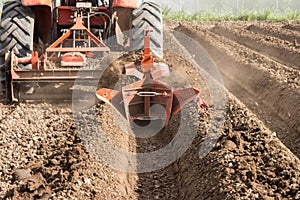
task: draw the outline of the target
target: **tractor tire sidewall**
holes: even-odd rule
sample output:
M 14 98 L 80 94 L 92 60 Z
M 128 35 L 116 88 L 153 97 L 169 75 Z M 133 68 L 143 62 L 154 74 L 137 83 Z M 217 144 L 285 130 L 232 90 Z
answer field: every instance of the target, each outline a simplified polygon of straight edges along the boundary
M 130 42 L 131 50 L 134 51 L 142 50 L 144 47 L 144 30 L 153 30 L 150 35 L 151 39 L 151 51 L 154 56 L 158 58 L 163 58 L 163 26 L 162 11 L 159 5 L 152 2 L 144 2 L 139 8 L 135 9 L 132 13 L 133 17 L 132 24 L 132 30 L 130 35 L 131 37 Z
M 6 2 L 3 6 L 2 15 L 0 25 L 0 79 L 1 83 L 0 92 L 0 101 L 9 101 L 9 95 L 8 95 L 10 88 L 10 68 L 9 63 L 5 63 L 5 54 L 9 52 L 13 52 L 17 57 L 30 57 L 33 50 L 34 19 L 34 15 L 32 9 L 28 7 L 23 6 L 20 0 Z M 26 65 L 18 65 L 18 69 L 32 69 L 31 63 Z

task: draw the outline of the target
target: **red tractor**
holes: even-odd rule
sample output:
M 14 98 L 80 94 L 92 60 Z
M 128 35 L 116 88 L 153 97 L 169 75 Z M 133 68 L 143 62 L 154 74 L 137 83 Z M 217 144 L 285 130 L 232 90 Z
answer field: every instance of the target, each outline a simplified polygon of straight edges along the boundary
M 160 7 L 154 3 L 143 3 L 137 0 L 111 0 L 107 2 L 103 0 L 62 0 L 58 2 L 54 0 L 13 0 L 5 3 L 3 7 L 0 32 L 0 100 L 8 102 L 18 100 L 20 91 L 30 92 L 35 82 L 39 84 L 52 82 L 56 83 L 76 80 L 81 67 L 94 52 L 110 52 L 112 43 L 107 39 L 114 35 L 126 36 L 130 39 L 129 49 L 142 50 L 145 46 L 144 53 L 140 56 L 142 68 L 133 65 L 125 67 L 127 75 L 139 71 L 141 81 L 124 87 L 120 92 L 109 90 L 102 88 L 95 92 L 98 98 L 107 102 L 116 100 L 117 104 L 112 104 L 128 119 L 151 120 L 155 117 L 163 120 L 165 126 L 172 115 L 178 112 L 184 104 L 198 96 L 198 91 L 191 88 L 175 91 L 171 87 L 157 81 L 154 74 L 160 74 L 168 68 L 165 63 L 154 63 L 154 57 L 163 57 L 163 38 L 162 15 Z M 150 109 L 153 104 L 159 104 L 163 106 L 165 112 L 151 113 Z M 50 61 L 61 64 L 58 68 L 49 68 Z M 91 73 L 87 71 L 83 78 L 89 79 Z M 122 35 L 125 30 L 134 30 L 126 34 Z M 153 31 L 150 39 L 149 30 Z M 126 46 L 125 42 L 118 45 Z

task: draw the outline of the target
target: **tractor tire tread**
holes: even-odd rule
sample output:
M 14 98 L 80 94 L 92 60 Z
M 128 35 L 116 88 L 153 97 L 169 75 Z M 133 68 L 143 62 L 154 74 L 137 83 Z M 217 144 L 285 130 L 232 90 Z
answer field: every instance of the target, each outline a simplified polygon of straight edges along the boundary
M 143 5 L 138 8 L 134 10 L 132 14 L 135 16 L 137 16 L 141 14 L 142 12 L 143 14 L 143 10 L 148 10 L 154 12 L 161 12 L 161 9 L 159 5 L 155 3 L 151 2 L 145 2 Z
M 154 31 L 150 34 L 151 42 L 151 50 L 152 54 L 156 57 L 161 58 L 163 57 L 163 28 L 162 13 L 160 8 L 157 4 L 150 2 L 144 2 L 140 7 L 133 11 L 132 31 L 131 36 L 131 46 L 133 51 L 138 51 L 143 49 L 144 45 L 144 30 L 145 30 L 149 29 Z
M 5 54 L 9 51 L 13 51 L 16 56 L 21 57 L 26 57 L 30 56 L 33 49 L 34 18 L 33 10 L 29 7 L 23 6 L 21 0 L 13 0 L 4 3 L 3 7 L 2 16 L 0 24 L 0 84 L 0 101 L 8 101 L 9 97 L 7 96 L 8 86 L 8 77 L 9 67 L 5 61 Z M 19 68 L 31 69 L 31 65 L 20 65 Z
M 163 31 L 161 29 L 162 19 L 158 19 L 149 12 L 145 10 L 144 13 L 137 17 L 132 23 L 134 27 L 139 28 L 145 24 L 145 22 L 146 22 L 152 27 L 156 29 L 155 31 L 159 32 Z

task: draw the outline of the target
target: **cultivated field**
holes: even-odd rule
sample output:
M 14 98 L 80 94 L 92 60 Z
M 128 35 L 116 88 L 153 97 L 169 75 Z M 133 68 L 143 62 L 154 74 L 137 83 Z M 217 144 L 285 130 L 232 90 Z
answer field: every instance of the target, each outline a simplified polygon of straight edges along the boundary
M 165 46 L 174 50 L 165 52 L 165 60 L 173 71 L 179 73 L 183 80 L 175 78 L 168 80 L 172 86 L 179 87 L 187 83 L 201 90 L 201 96 L 211 106 L 206 110 L 198 109 L 192 102 L 185 107 L 189 115 L 181 121 L 183 114 L 175 115 L 167 127 L 151 138 L 136 138 L 117 126 L 118 122 L 109 106 L 101 102 L 84 112 L 74 121 L 72 106 L 67 103 L 22 103 L 18 105 L 0 105 L 0 198 L 9 199 L 137 199 L 274 199 L 300 199 L 300 69 L 300 24 L 293 22 L 288 23 L 270 22 L 216 22 L 194 23 L 166 21 L 165 26 Z M 95 158 L 86 144 L 84 133 L 88 132 L 95 142 L 99 125 L 104 130 L 109 142 L 129 152 L 142 153 L 155 151 L 170 143 L 176 147 L 172 140 L 182 125 L 187 134 L 194 130 L 196 135 L 186 152 L 170 165 L 152 172 L 138 173 L 126 173 L 111 168 Z M 205 60 L 206 51 L 220 73 L 226 89 L 223 91 L 226 101 L 223 109 L 219 110 L 221 118 L 213 119 L 212 113 L 220 108 L 215 104 L 204 74 L 195 69 L 193 62 L 198 63 L 204 70 L 210 59 Z M 210 129 L 217 119 L 225 125 L 215 131 L 218 139 L 212 150 L 203 157 L 199 156 L 200 148 Z M 108 73 L 114 73 L 116 77 L 107 76 L 101 83 L 105 85 L 113 84 L 110 78 L 118 80 L 123 62 L 116 61 L 108 69 Z M 178 38 L 181 33 L 187 36 L 203 48 L 199 52 Z M 142 167 L 145 162 L 137 157 L 135 161 L 136 168 Z M 189 53 L 192 59 L 185 59 Z

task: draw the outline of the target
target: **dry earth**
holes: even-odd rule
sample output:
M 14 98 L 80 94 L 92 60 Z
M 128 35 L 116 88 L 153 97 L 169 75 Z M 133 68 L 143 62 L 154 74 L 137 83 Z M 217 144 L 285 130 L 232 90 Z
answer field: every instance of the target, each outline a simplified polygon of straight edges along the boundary
M 201 96 L 211 105 L 208 110 L 197 109 L 193 103 L 187 105 L 188 116 L 180 114 L 171 119 L 169 126 L 154 136 L 146 139 L 136 138 L 117 126 L 120 121 L 109 106 L 100 102 L 83 112 L 74 120 L 71 104 L 25 103 L 17 105 L 0 105 L 0 198 L 7 199 L 216 199 L 300 199 L 300 145 L 300 107 L 299 89 L 300 80 L 298 39 L 300 35 L 299 25 L 292 23 L 259 23 L 223 22 L 202 24 L 166 22 L 165 44 L 173 45 L 177 53 L 165 51 L 165 59 L 172 71 L 180 74 L 182 78 L 175 76 L 168 82 L 175 87 L 190 84 L 201 90 Z M 100 126 L 105 131 L 107 141 L 129 152 L 151 152 L 159 149 L 171 142 L 174 147 L 178 146 L 172 140 L 182 125 L 187 135 L 193 130 L 197 135 L 185 153 L 170 165 L 153 172 L 141 173 L 126 173 L 111 168 L 95 157 L 95 153 L 86 144 L 88 138 L 97 141 L 96 137 Z M 187 43 L 175 41 L 176 36 L 175 31 L 186 34 L 204 48 L 214 61 L 224 80 L 226 101 L 224 109 L 220 111 L 224 118 L 224 126 L 216 130 L 216 134 L 220 137 L 209 154 L 200 159 L 199 153 L 210 127 L 214 127 L 213 113 L 218 109 L 218 105 L 214 105 L 205 77 L 201 76 L 194 67 L 191 60 L 184 59 L 184 54 L 189 52 L 194 61 L 203 67 L 204 52 L 190 52 L 192 48 Z M 106 71 L 113 76 L 108 75 L 99 83 L 107 87 L 117 82 L 124 60 L 114 62 Z M 145 164 L 137 158 L 135 164 L 137 169 Z

